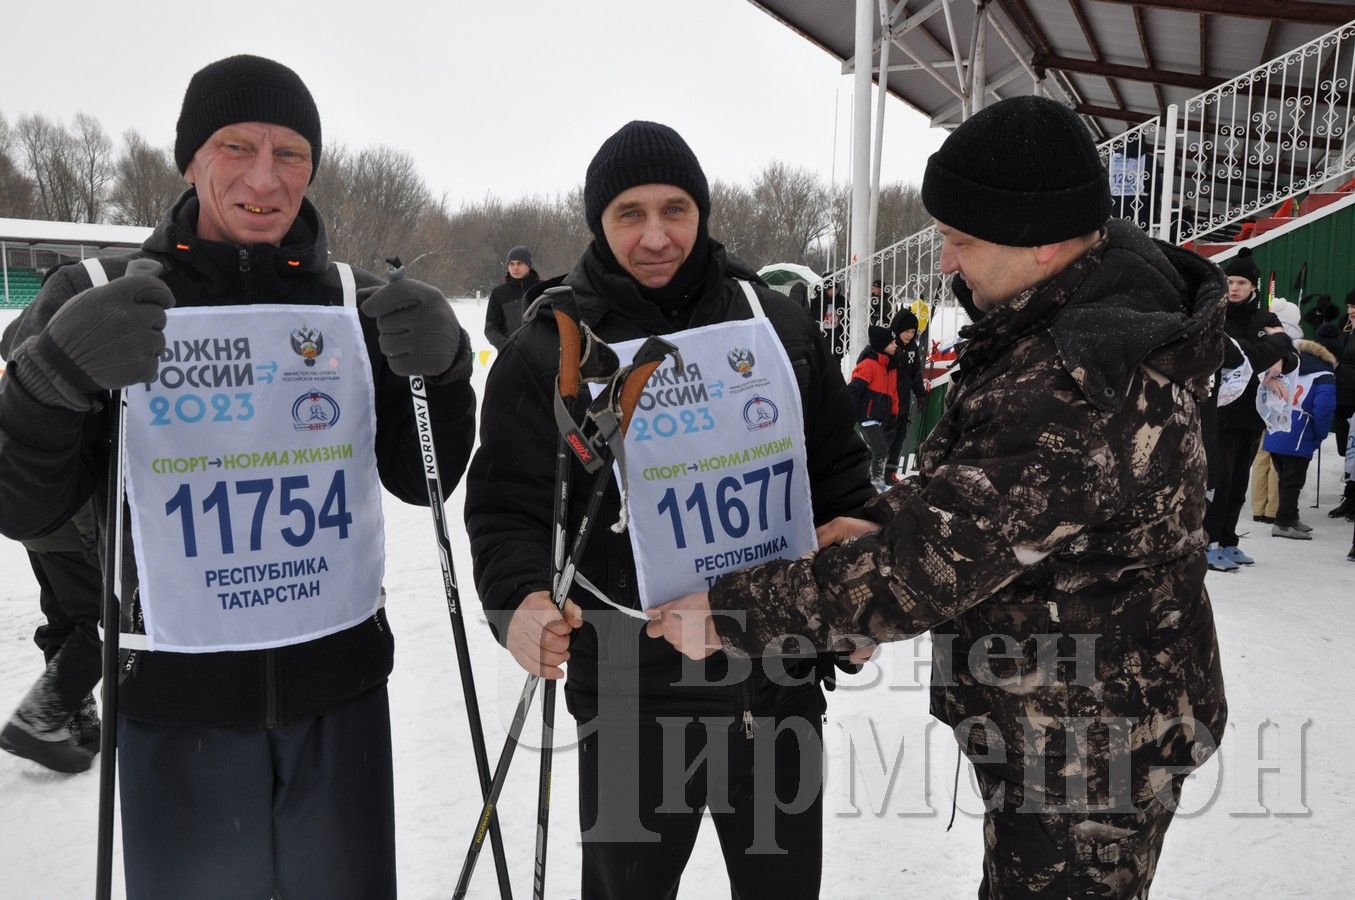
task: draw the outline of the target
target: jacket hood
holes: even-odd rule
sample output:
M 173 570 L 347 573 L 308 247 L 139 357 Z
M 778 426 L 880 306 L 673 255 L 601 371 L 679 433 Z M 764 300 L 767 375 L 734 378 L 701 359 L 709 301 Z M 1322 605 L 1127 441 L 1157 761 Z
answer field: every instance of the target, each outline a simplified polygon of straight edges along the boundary
M 1338 364 L 1334 355 L 1324 346 L 1318 342 L 1301 339 L 1294 342 L 1294 347 L 1300 354 L 1300 374 L 1307 374 L 1311 371 L 1334 370 Z M 1325 364 L 1325 366 L 1310 364 L 1306 357 L 1311 357 Z
M 1219 268 L 1195 254 L 1152 239 L 1130 221 L 1112 220 L 1105 225 L 1105 239 L 1052 278 L 990 312 L 960 332 L 969 342 L 988 346 L 987 353 L 1047 329 L 1063 363 L 1089 402 L 1106 413 L 1119 408 L 1139 367 L 1145 364 L 1204 400 L 1209 394 L 1210 379 L 1221 363 L 1226 282 Z M 962 369 L 970 349 L 961 355 Z

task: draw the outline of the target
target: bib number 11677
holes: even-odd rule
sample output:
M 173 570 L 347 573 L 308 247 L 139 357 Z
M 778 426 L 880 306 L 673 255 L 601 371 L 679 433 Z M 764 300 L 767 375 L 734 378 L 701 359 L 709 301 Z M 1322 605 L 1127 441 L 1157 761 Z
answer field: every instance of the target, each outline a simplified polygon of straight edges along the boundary
M 305 495 L 311 491 L 309 477 L 305 475 L 288 476 L 277 479 L 251 479 L 232 482 L 218 481 L 200 502 L 195 502 L 191 484 L 181 484 L 165 505 L 166 516 L 178 514 L 182 530 L 185 557 L 192 558 L 198 555 L 197 521 L 199 504 L 203 519 L 215 512 L 222 555 L 236 553 L 233 508 L 247 505 L 249 495 L 254 497 L 248 541 L 251 552 L 260 550 L 273 496 L 277 494 L 275 513 L 287 523 L 280 530 L 281 537 L 292 547 L 301 547 L 310 543 L 319 529 L 336 529 L 340 539 L 347 539 L 353 515 L 347 510 L 344 471 L 338 468 L 333 476 L 318 511 Z
M 791 489 L 794 461 L 788 459 L 772 465 L 721 478 L 714 488 L 712 499 L 705 482 L 695 482 L 686 498 L 680 501 L 675 488 L 668 488 L 657 505 L 657 512 L 670 518 L 676 549 L 685 549 L 688 542 L 683 510 L 696 514 L 705 545 L 716 543 L 715 527 L 717 523 L 724 535 L 733 539 L 743 538 L 755 522 L 759 531 L 767 531 L 771 524 L 769 517 L 779 513 L 780 522 L 790 522 L 792 515 Z M 774 479 L 781 479 L 774 493 L 772 483 Z M 750 489 L 746 503 L 743 495 L 744 488 Z M 712 519 L 712 505 L 715 515 Z

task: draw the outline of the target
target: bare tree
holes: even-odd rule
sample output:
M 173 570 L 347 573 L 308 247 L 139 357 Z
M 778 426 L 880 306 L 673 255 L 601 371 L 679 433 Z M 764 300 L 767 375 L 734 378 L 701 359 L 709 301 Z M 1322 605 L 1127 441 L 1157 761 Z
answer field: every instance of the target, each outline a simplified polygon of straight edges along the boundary
M 70 135 L 74 164 L 77 174 L 77 194 L 80 206 L 78 221 L 91 222 L 101 221 L 114 173 L 113 144 L 97 119 L 82 112 L 75 116 Z
M 779 261 L 800 262 L 807 258 L 810 246 L 830 228 L 827 214 L 829 195 L 820 177 L 804 168 L 795 168 L 774 160 L 765 166 L 755 179 L 752 190 L 758 209 L 762 242 L 760 264 Z
M 16 136 L 22 159 L 28 174 L 36 184 L 39 218 L 62 221 L 79 221 L 80 204 L 78 171 L 72 138 L 61 125 L 50 121 L 39 114 L 21 117 L 17 122 Z
M 435 248 L 427 245 L 417 230 L 431 204 L 430 194 L 411 157 L 405 152 L 386 146 L 367 148 L 354 154 L 341 146 L 326 149 L 324 163 L 308 193 L 326 220 L 330 248 L 335 257 L 379 272 L 387 255 L 396 254 L 411 258 Z
M 110 220 L 116 224 L 154 226 L 186 186 L 167 150 L 151 146 L 136 130 L 128 130 L 123 137 L 123 149 L 115 165 L 113 182 L 108 200 L 111 208 Z
M 31 218 L 35 213 L 35 183 L 20 170 L 15 155 L 16 144 L 15 135 L 4 116 L 0 113 L 0 217 Z
M 741 185 L 717 179 L 710 185 L 711 203 L 711 214 L 708 228 L 711 236 L 722 243 L 728 251 L 751 265 L 754 255 L 761 253 L 760 223 L 756 204 L 751 193 Z

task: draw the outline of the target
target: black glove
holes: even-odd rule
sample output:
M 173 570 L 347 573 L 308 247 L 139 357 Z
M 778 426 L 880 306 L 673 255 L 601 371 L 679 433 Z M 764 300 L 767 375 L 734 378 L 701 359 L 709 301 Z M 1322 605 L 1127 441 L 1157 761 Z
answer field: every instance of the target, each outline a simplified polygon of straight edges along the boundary
M 459 375 L 463 366 L 458 365 L 455 373 L 451 371 L 461 355 L 469 361 L 468 348 L 463 348 L 462 330 L 448 301 L 433 286 L 411 279 L 401 279 L 377 290 L 364 300 L 360 307 L 363 314 L 376 320 L 380 347 L 394 373 L 404 376 L 422 375 L 440 381 L 452 380 L 448 375 Z
M 88 395 L 150 381 L 158 372 L 159 356 L 165 348 L 166 311 L 176 304 L 170 289 L 157 278 L 132 274 L 82 292 L 66 302 L 38 334 L 28 339 L 14 352 L 16 378 L 40 402 L 84 412 L 95 405 Z

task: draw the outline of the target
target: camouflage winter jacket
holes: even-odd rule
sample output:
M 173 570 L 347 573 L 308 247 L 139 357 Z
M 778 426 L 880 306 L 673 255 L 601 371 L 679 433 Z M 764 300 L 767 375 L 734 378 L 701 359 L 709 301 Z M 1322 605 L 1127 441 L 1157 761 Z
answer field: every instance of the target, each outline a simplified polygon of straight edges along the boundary
M 783 635 L 806 635 L 817 647 L 843 646 L 843 634 L 895 641 L 933 628 L 932 713 L 953 726 L 971 760 L 1011 783 L 1072 801 L 1073 777 L 1087 775 L 1092 804 L 1133 794 L 1135 804 L 1209 756 L 1227 717 L 1213 618 L 1204 583 L 1205 460 L 1200 435 L 1200 409 L 1221 356 L 1225 282 L 1218 269 L 1194 254 L 1152 241 L 1130 223 L 1112 220 L 1103 241 L 1064 271 L 969 325 L 944 416 L 921 450 L 920 473 L 870 502 L 866 512 L 883 530 L 795 561 L 779 561 L 720 578 L 710 594 L 712 609 L 747 613 L 745 627 L 728 617 L 716 619 L 725 644 L 752 654 L 775 653 Z

